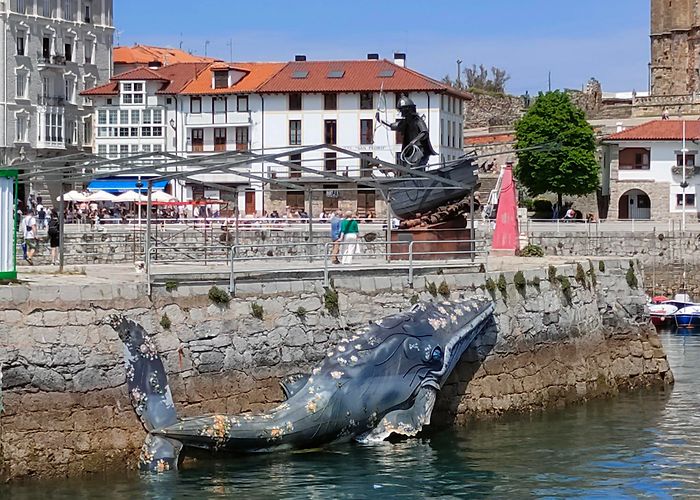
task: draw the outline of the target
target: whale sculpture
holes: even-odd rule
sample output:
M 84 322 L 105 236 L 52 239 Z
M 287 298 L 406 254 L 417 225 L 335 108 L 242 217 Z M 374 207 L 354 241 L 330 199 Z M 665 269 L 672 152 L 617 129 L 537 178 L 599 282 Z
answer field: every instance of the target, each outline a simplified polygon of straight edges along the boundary
M 484 298 L 437 303 L 428 302 L 416 304 L 408 311 L 387 317 L 362 328 L 327 352 L 325 359 L 308 375 L 285 380 L 281 385 L 288 399 L 268 412 L 258 415 L 246 414 L 237 416 L 217 415 L 178 419 L 162 362 L 152 340 L 139 324 L 120 315 L 110 316 L 108 321 L 125 344 L 127 382 L 132 404 L 149 434 L 140 455 L 139 469 L 158 472 L 175 469 L 183 446 L 230 452 L 261 452 L 319 447 L 325 444 L 351 440 L 365 441 L 382 440 L 392 434 L 414 436 L 429 422 L 436 395 L 449 376 L 463 353 L 490 322 L 495 306 Z

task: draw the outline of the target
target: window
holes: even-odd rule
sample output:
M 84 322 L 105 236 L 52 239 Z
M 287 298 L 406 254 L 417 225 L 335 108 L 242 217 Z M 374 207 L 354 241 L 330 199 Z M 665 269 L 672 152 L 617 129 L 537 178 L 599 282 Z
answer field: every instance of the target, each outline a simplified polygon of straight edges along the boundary
M 139 128 L 137 127 L 131 127 L 130 130 L 130 136 L 133 137 L 138 137 L 139 133 L 138 134 Z
M 152 136 L 155 137 L 162 137 L 163 135 L 163 128 L 159 126 L 155 126 L 157 127 L 152 127 Z
M 685 197 L 685 206 L 688 207 L 694 207 L 695 205 L 695 194 L 686 194 Z M 683 205 L 683 194 L 678 194 L 676 195 L 677 207 L 682 207 Z
M 18 56 L 22 56 L 26 55 L 25 52 L 25 38 L 26 36 L 24 32 L 18 32 L 16 40 L 16 52 Z
M 87 23 L 91 23 L 92 19 L 91 18 L 91 14 L 90 5 L 88 4 L 86 4 L 84 8 L 84 22 Z
M 114 125 L 117 124 L 117 119 L 118 115 L 117 110 L 109 110 L 109 123 L 110 125 Z
M 51 53 L 51 38 L 46 36 L 45 35 L 42 39 L 42 57 L 44 61 L 46 61 L 50 59 Z
M 131 154 L 137 154 L 139 151 L 139 145 L 137 144 L 133 144 L 130 146 L 130 150 Z
M 374 214 L 376 209 L 376 192 L 372 190 L 370 191 L 358 190 L 357 195 L 357 212 L 360 217 L 366 217 L 370 215 L 370 213 Z
M 301 124 L 301 120 L 289 120 L 289 145 L 302 145 Z
M 120 124 L 124 125 L 128 125 L 129 123 L 129 114 L 130 114 L 128 110 L 120 110 L 119 112 L 120 120 Z
M 108 146 L 100 144 L 102 145 L 98 145 L 98 156 L 100 156 L 105 157 L 107 154 L 107 147 Z
M 373 138 L 374 124 L 372 119 L 361 119 L 360 122 L 360 144 L 373 144 Z
M 298 110 L 302 110 L 302 94 L 298 93 L 291 93 L 293 94 L 289 94 L 289 110 L 294 111 Z
M 336 120 L 325 120 L 324 125 L 324 138 L 325 144 L 336 144 L 337 136 L 337 127 Z
M 16 98 L 27 98 L 27 92 L 28 74 L 23 71 L 18 71 L 16 75 Z
M 689 166 L 695 166 L 695 155 L 693 154 L 687 154 L 686 152 L 685 159 L 686 163 L 686 167 Z M 682 152 L 681 154 L 677 154 L 676 158 L 677 162 L 676 165 L 678 166 L 682 166 L 683 164 L 683 157 Z
M 226 128 L 214 128 L 214 151 L 226 151 L 227 136 L 226 135 Z
M 66 144 L 71 145 L 77 145 L 78 141 L 77 134 L 77 121 L 69 121 L 66 125 L 67 132 L 66 135 Z
M 337 154 L 334 152 L 325 152 L 324 155 L 324 170 L 331 172 L 336 172 L 337 168 Z
M 42 14 L 45 17 L 52 17 L 52 0 L 43 0 L 42 5 L 43 3 L 43 7 Z
M 201 97 L 192 97 L 190 100 L 191 109 L 190 110 L 191 113 L 201 113 L 202 110 Z
M 142 123 L 147 125 L 151 124 L 151 111 L 150 109 L 146 109 L 142 111 Z
M 290 163 L 301 166 L 301 154 L 294 154 L 290 156 Z M 290 172 L 289 177 L 296 178 L 301 177 L 302 172 L 301 169 L 290 167 Z M 291 206 L 288 202 L 287 204 Z
M 373 97 L 373 93 L 361 93 L 360 96 L 360 109 L 363 110 L 370 110 L 374 109 Z
M 93 59 L 94 55 L 95 40 L 89 38 L 84 41 L 84 54 L 85 64 L 92 64 Z
M 84 144 L 91 144 L 92 140 L 92 117 L 86 117 L 83 123 L 83 138 Z
M 98 125 L 103 125 L 107 124 L 107 111 L 105 110 L 98 110 Z
M 129 137 L 130 133 L 130 129 L 127 127 L 120 127 L 119 130 L 119 136 L 122 137 Z
M 127 145 L 121 144 L 119 150 L 120 148 L 120 157 L 127 157 L 129 154 L 129 147 L 128 143 Z
M 20 142 L 22 143 L 27 142 L 27 138 L 28 134 L 27 132 L 28 124 L 28 120 L 26 115 L 18 114 L 15 121 L 16 125 L 16 142 Z
M 214 71 L 214 88 L 218 89 L 227 88 L 229 87 L 229 74 L 228 70 L 224 71 Z
M 192 151 L 195 152 L 200 152 L 204 151 L 203 143 L 204 137 L 204 129 L 192 129 L 191 133 L 191 137 Z
M 153 152 L 162 152 L 162 145 L 158 144 L 154 144 L 156 145 L 153 145 Z
M 135 82 L 133 83 L 122 83 L 121 95 L 123 104 L 144 104 L 144 84 L 139 82 Z
M 64 0 L 63 5 L 63 19 L 66 20 L 73 21 L 75 17 L 75 0 Z
M 18 13 L 24 14 L 26 11 L 26 9 L 25 0 L 16 0 L 17 10 Z
M 305 195 L 303 191 L 298 191 L 288 190 L 286 197 L 286 204 L 290 210 L 294 211 L 298 211 L 304 208 L 305 202 Z
M 371 152 L 363 152 L 359 154 L 361 154 L 362 158 L 360 162 L 360 170 L 361 168 L 360 175 L 362 177 L 371 177 L 373 168 L 372 165 L 372 159 L 373 157 Z
M 84 77 L 84 89 L 87 90 L 91 89 L 91 88 L 95 87 L 96 79 L 93 77 Z M 83 103 L 85 104 L 89 104 L 90 102 L 90 98 L 84 95 L 83 99 Z
M 235 134 L 236 150 L 240 151 L 244 151 L 248 149 L 249 137 L 249 131 L 248 127 L 235 127 Z
M 151 127 L 142 127 L 141 130 L 141 135 L 144 137 L 151 137 L 152 133 L 152 131 Z
M 118 153 L 118 146 L 116 145 L 109 145 L 109 158 L 116 158 Z
M 139 124 L 140 122 L 140 111 L 138 110 L 131 110 L 131 124 Z
M 64 43 L 64 56 L 66 61 L 68 62 L 72 62 L 73 60 L 73 42 L 71 41 L 67 41 L 69 42 Z
M 324 110 L 336 110 L 337 108 L 337 94 L 333 93 L 327 93 L 325 94 L 324 95 Z
M 338 185 L 329 185 L 323 184 L 323 210 L 326 212 L 332 212 L 338 209 L 339 194 Z
M 145 144 L 147 145 L 142 145 L 142 152 L 150 153 L 151 151 L 151 145 Z
M 152 112 L 153 121 L 151 122 L 154 124 L 162 124 L 162 109 L 157 108 L 159 109 L 153 109 Z
M 248 96 L 237 96 L 237 111 L 240 112 L 245 112 L 249 111 L 249 109 Z

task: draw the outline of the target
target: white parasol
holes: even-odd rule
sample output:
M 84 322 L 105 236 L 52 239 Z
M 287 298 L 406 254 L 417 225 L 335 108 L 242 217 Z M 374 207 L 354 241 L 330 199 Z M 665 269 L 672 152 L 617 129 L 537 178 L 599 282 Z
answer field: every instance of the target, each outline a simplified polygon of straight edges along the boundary
M 141 194 L 139 194 L 134 191 L 126 191 L 118 196 L 113 200 L 116 202 L 142 202 L 147 201 L 147 197 Z
M 152 193 L 151 198 L 153 202 L 169 202 L 174 201 L 177 199 L 175 197 L 162 191 L 155 191 L 153 192 Z
M 115 201 L 117 198 L 117 196 L 108 192 L 101 190 L 93 193 L 88 196 L 88 201 Z
M 83 202 L 88 201 L 88 197 L 78 191 L 72 190 L 62 195 L 64 201 L 71 202 Z M 57 197 L 57 201 L 60 201 L 61 196 Z

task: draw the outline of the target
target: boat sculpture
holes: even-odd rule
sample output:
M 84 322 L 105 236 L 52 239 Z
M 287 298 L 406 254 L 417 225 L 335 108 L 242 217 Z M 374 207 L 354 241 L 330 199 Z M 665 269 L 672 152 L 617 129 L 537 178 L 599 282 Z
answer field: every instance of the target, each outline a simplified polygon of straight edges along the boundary
M 132 403 L 148 433 L 139 461 L 140 470 L 160 472 L 175 469 L 183 446 L 225 452 L 260 452 L 312 448 L 353 439 L 364 442 L 382 440 L 392 434 L 414 436 L 429 422 L 436 396 L 467 348 L 492 322 L 494 303 L 483 298 L 439 303 L 419 303 L 408 311 L 387 317 L 360 329 L 328 352 L 326 357 L 310 374 L 285 381 L 282 385 L 288 400 L 268 412 L 257 415 L 217 415 L 178 419 L 162 362 L 151 338 L 139 324 L 121 315 L 110 315 L 108 322 L 117 331 L 125 346 L 127 383 Z

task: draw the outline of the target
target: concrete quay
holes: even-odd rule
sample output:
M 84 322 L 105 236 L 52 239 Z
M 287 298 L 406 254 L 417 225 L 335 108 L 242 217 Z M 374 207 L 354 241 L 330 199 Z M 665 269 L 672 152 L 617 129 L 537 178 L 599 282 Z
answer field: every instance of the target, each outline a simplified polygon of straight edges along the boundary
M 644 320 L 643 271 L 637 261 L 616 258 L 596 259 L 562 257 L 543 259 L 503 258 L 487 262 L 488 273 L 464 267 L 429 270 L 415 277 L 413 287 L 384 270 L 349 270 L 326 288 L 318 278 L 299 279 L 291 275 L 281 276 L 276 287 L 262 286 L 235 297 L 227 304 L 215 304 L 207 296 L 212 283 L 178 283 L 153 287 L 149 296 L 146 276 L 130 266 L 100 265 L 72 268 L 73 274 L 57 275 L 47 266 L 21 270 L 19 283 L 0 286 L 0 356 L 4 410 L 0 417 L 0 467 L 2 480 L 33 476 L 63 476 L 133 467 L 145 433 L 131 407 L 124 381 L 123 348 L 115 332 L 102 321 L 111 313 L 121 312 L 145 325 L 163 356 L 179 415 L 186 416 L 215 412 L 236 413 L 264 409 L 284 398 L 277 382 L 285 376 L 306 372 L 327 354 L 328 349 L 368 322 L 408 308 L 418 300 L 444 300 L 461 295 L 490 297 L 496 304 L 495 324 L 471 346 L 439 396 L 432 421 L 436 424 L 462 425 L 471 419 L 571 404 L 637 387 L 669 384 L 674 381 L 656 332 Z M 262 307 L 262 318 L 253 315 L 252 304 Z M 628 278 L 631 270 L 637 282 Z

